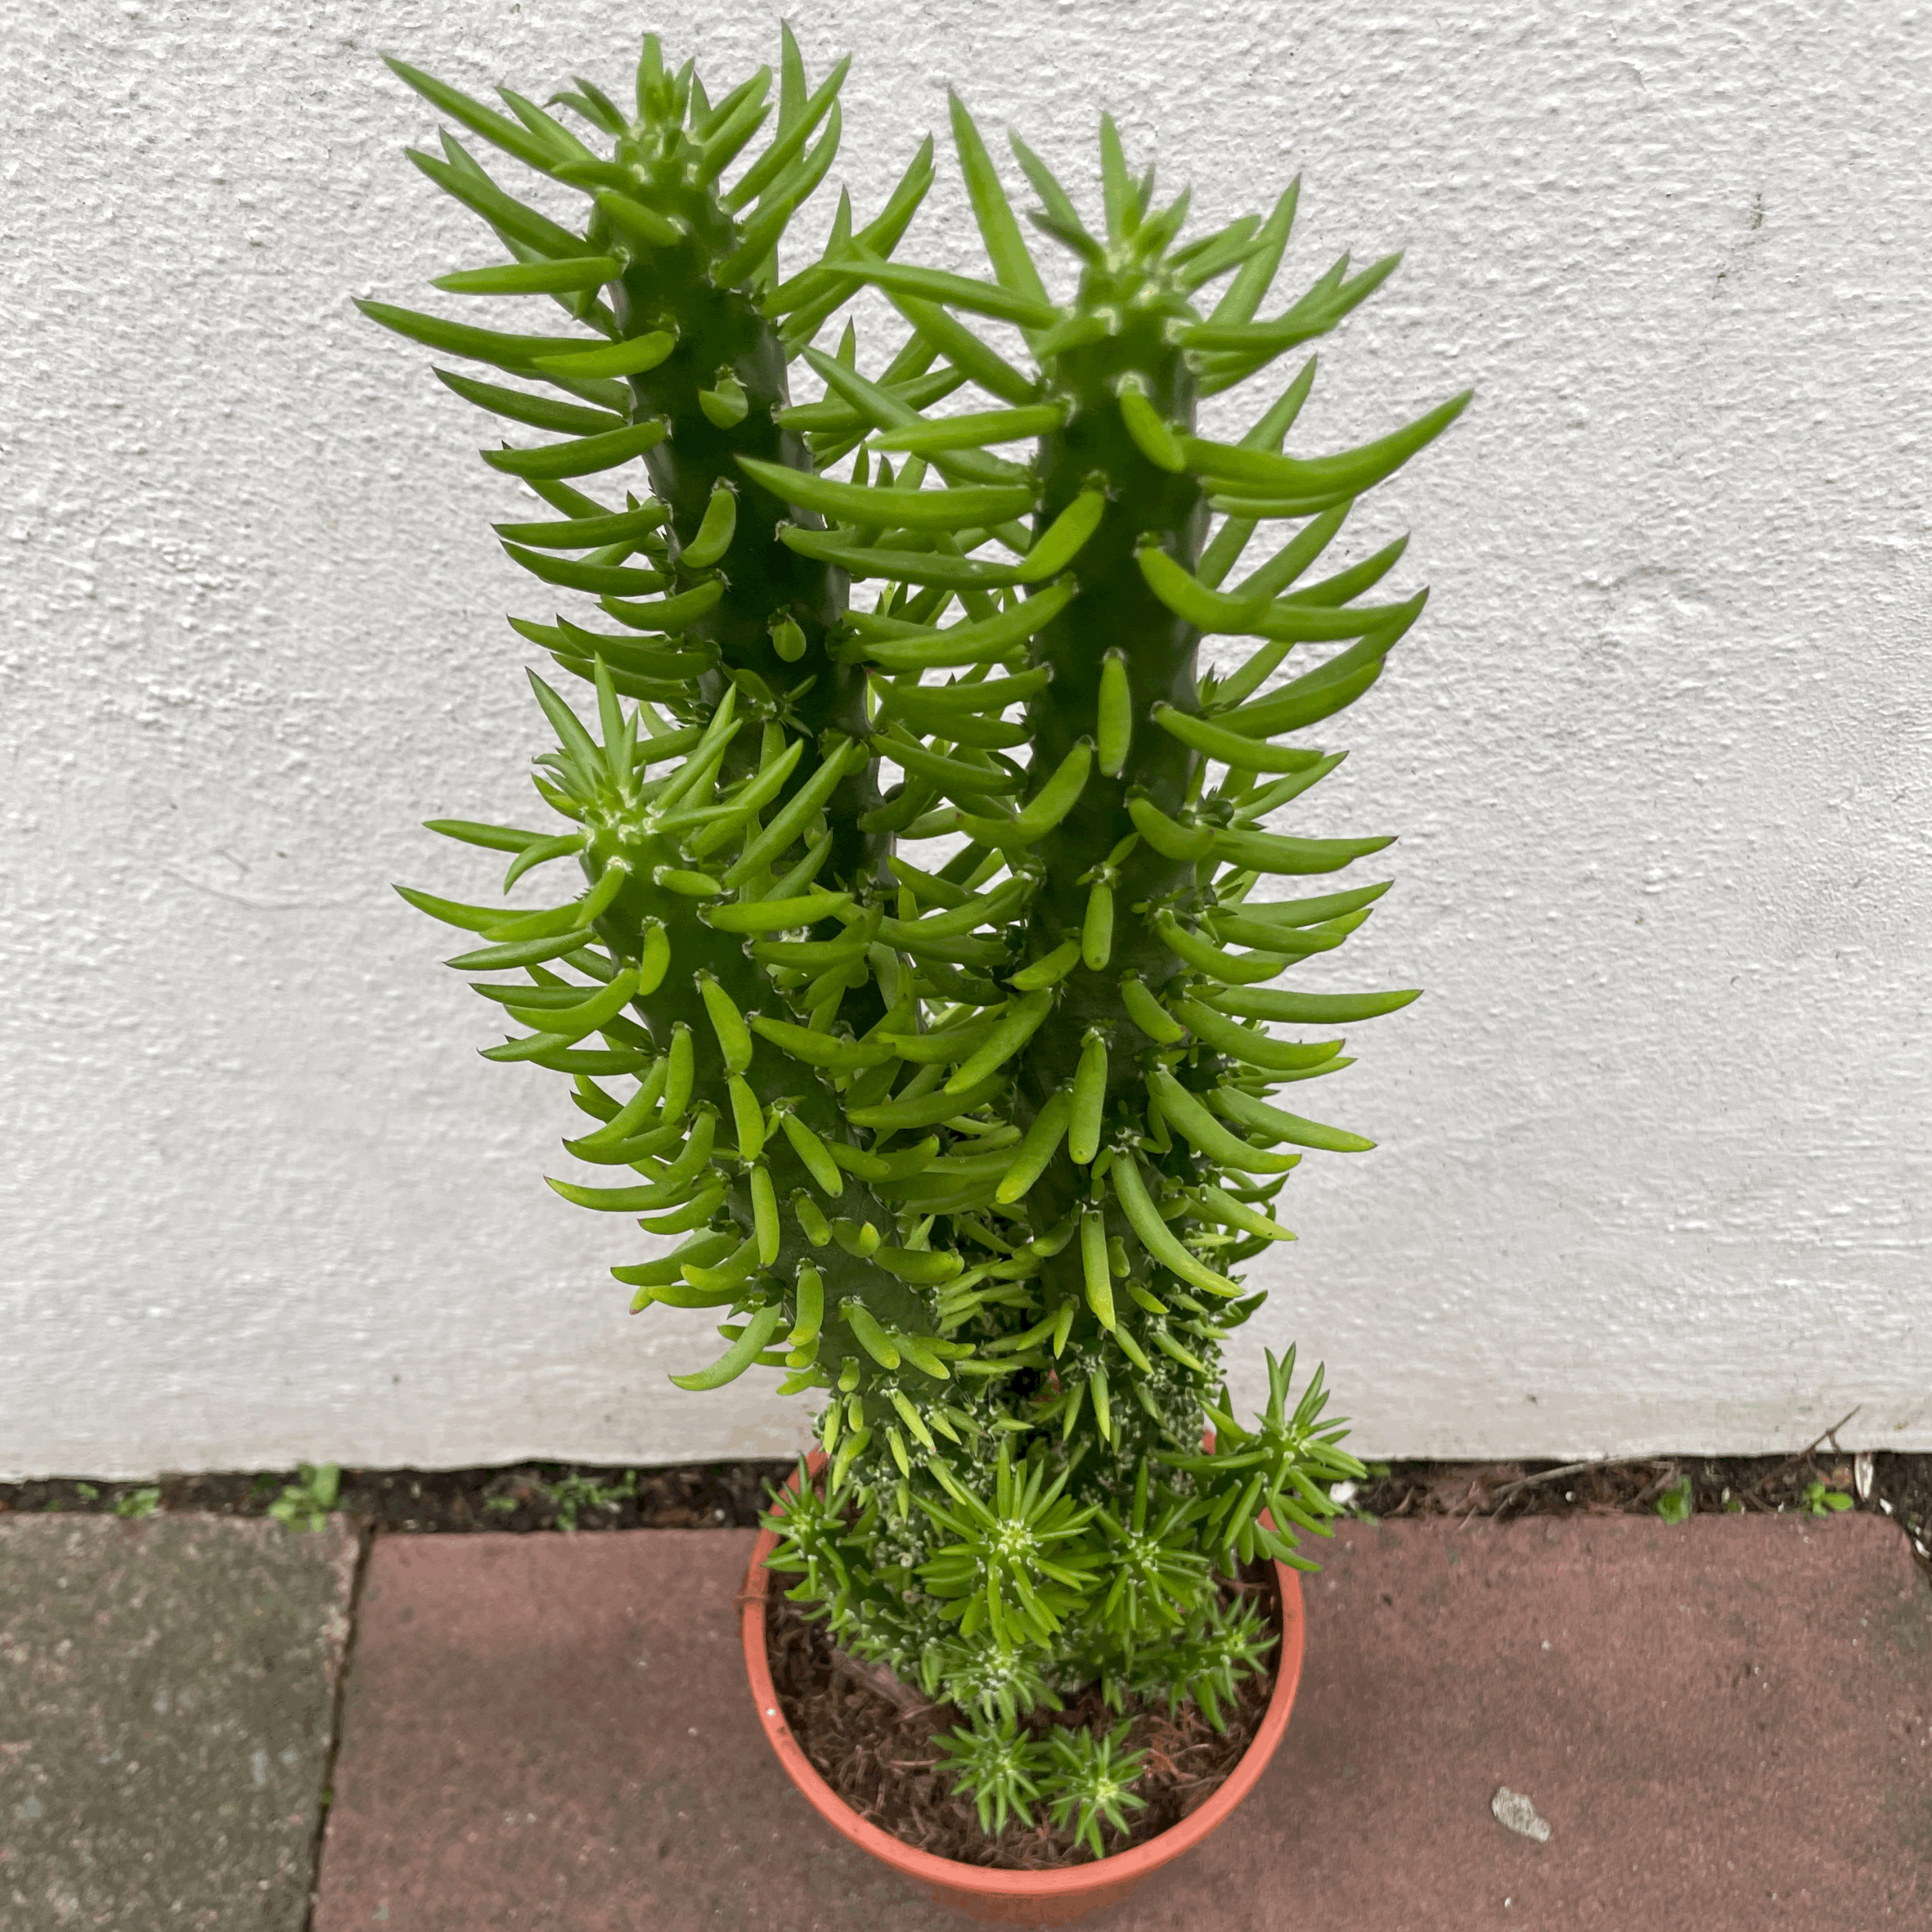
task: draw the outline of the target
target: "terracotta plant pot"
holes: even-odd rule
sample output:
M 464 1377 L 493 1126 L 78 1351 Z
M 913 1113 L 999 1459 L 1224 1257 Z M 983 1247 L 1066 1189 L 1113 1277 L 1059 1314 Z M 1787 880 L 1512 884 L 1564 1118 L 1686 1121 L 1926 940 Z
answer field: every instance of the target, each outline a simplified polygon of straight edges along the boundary
M 1260 1727 L 1246 1752 L 1213 1795 L 1178 1825 L 1125 1852 L 1105 1859 L 1045 1872 L 990 1869 L 944 1859 L 914 1849 L 862 1819 L 834 1792 L 808 1760 L 783 1715 L 770 1669 L 765 1638 L 770 1577 L 764 1565 L 777 1539 L 766 1530 L 754 1548 L 743 1596 L 742 1634 L 747 1669 L 760 1721 L 780 1763 L 807 1801 L 844 1838 L 925 1889 L 936 1901 L 981 1922 L 1027 1927 L 1060 1926 L 1119 1900 L 1150 1875 L 1200 1843 L 1223 1823 L 1257 1783 L 1285 1732 L 1300 1676 L 1304 1647 L 1303 1607 L 1298 1573 L 1277 1564 L 1283 1623 L 1274 1685 Z M 825 1459 L 815 1454 L 811 1461 L 814 1475 Z

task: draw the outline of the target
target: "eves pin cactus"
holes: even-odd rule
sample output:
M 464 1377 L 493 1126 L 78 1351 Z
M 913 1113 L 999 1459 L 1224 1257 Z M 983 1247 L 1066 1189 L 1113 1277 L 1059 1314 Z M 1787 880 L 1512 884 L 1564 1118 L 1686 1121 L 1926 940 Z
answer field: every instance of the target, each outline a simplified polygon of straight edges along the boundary
M 908 265 L 894 255 L 933 179 L 930 142 L 867 224 L 841 199 L 823 251 L 782 274 L 778 250 L 836 153 L 843 63 L 814 88 L 787 30 L 780 62 L 716 100 L 647 37 L 631 107 L 581 81 L 543 107 L 505 89 L 503 111 L 391 63 L 447 119 L 548 181 L 544 214 L 501 185 L 455 134 L 413 161 L 483 220 L 508 259 L 442 277 L 447 293 L 550 301 L 566 328 L 516 333 L 365 301 L 370 318 L 445 356 L 508 373 L 515 386 L 438 369 L 447 386 L 526 435 L 483 456 L 546 507 L 496 529 L 510 557 L 575 609 L 511 622 L 577 684 L 532 681 L 555 739 L 532 780 L 558 830 L 434 821 L 431 829 L 509 857 L 505 890 L 536 867 L 573 861 L 580 889 L 535 912 L 403 896 L 477 941 L 451 962 L 522 1032 L 487 1055 L 565 1072 L 590 1127 L 565 1145 L 596 1177 L 551 1185 L 678 1245 L 615 1271 L 635 1301 L 719 1311 L 723 1352 L 677 1383 L 705 1390 L 762 1369 L 815 1396 L 827 1471 L 789 1504 L 774 1560 L 841 1643 L 963 1714 L 940 1750 L 988 1832 L 1049 1815 L 1098 1856 L 1139 1805 L 1125 1733 L 1033 1735 L 1024 1720 L 1097 1681 L 1111 1705 L 1192 1700 L 1218 1727 L 1242 1678 L 1267 1668 L 1271 1634 L 1218 1580 L 1259 1557 L 1311 1569 L 1303 1539 L 1328 1535 L 1335 1480 L 1359 1476 L 1316 1373 L 1295 1396 L 1293 1356 L 1268 1357 L 1266 1408 L 1242 1421 L 1220 1378 L 1226 1341 L 1262 1302 L 1238 1270 L 1284 1240 L 1274 1199 L 1305 1149 L 1353 1154 L 1372 1143 L 1268 1097 L 1350 1065 L 1337 1029 L 1398 1009 L 1414 992 L 1314 993 L 1273 983 L 1362 923 L 1386 883 L 1273 897 L 1262 882 L 1338 872 L 1391 842 L 1276 829 L 1279 815 L 1342 761 L 1305 736 L 1372 687 L 1426 597 L 1376 597 L 1404 541 L 1316 577 L 1360 498 L 1454 421 L 1467 394 L 1342 454 L 1282 453 L 1315 375 L 1311 356 L 1238 442 L 1199 435 L 1196 407 L 1335 328 L 1395 269 L 1338 262 L 1282 311 L 1258 318 L 1289 240 L 1295 187 L 1270 212 L 1186 240 L 1187 195 L 1160 209 L 1102 120 L 1103 220 L 1095 227 L 1017 138 L 1032 226 L 1072 259 L 1063 299 L 1051 294 L 979 130 L 955 100 L 951 131 L 991 279 Z M 820 348 L 835 313 L 868 285 L 903 320 L 903 346 L 867 376 L 852 328 Z M 1202 675 L 1204 638 L 1253 640 L 1238 667 Z M 1285 542 L 1238 575 L 1258 533 L 1287 526 Z M 802 359 L 823 395 L 794 403 L 788 375 Z

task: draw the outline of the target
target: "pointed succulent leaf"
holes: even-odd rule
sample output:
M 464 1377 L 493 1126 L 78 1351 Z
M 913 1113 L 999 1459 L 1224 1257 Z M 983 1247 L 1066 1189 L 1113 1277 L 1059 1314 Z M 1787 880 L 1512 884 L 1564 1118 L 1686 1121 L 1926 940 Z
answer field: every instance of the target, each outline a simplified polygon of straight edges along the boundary
M 534 168 L 548 173 L 559 157 L 551 143 L 518 122 L 492 110 L 454 87 L 402 61 L 385 55 L 385 63 L 400 79 L 447 115 Z

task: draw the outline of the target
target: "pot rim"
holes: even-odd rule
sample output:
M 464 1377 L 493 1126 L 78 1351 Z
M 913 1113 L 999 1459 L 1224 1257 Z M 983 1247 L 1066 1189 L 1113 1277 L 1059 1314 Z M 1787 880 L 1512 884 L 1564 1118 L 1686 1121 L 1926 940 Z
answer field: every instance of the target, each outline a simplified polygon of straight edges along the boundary
M 1274 1685 L 1264 1717 L 1247 1750 L 1213 1795 L 1179 1823 L 1138 1845 L 1100 1860 L 1046 1870 L 1023 1870 L 975 1866 L 919 1850 L 862 1818 L 835 1794 L 808 1758 L 784 1716 L 770 1672 L 766 1645 L 766 1624 L 771 1577 L 765 1565 L 778 1539 L 774 1531 L 763 1529 L 753 1549 L 740 1601 L 742 1636 L 747 1673 L 760 1724 L 781 1765 L 814 1809 L 844 1838 L 917 1883 L 990 1898 L 1068 1899 L 1087 1892 L 1124 1890 L 1202 1842 L 1231 1815 L 1258 1781 L 1285 1733 L 1299 1681 L 1304 1654 L 1304 1610 L 1298 1573 L 1277 1562 L 1274 1565 L 1281 1606 L 1281 1630 Z M 808 1460 L 814 1475 L 825 1459 L 818 1451 Z

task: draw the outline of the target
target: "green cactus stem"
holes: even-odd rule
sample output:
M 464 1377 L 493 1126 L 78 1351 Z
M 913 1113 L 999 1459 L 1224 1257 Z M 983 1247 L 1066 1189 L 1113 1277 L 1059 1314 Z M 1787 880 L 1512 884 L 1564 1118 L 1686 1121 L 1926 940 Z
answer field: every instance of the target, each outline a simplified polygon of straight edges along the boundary
M 1240 1264 L 1291 1235 L 1269 1207 L 1302 1149 L 1366 1151 L 1369 1140 L 1270 1104 L 1270 1089 L 1345 1069 L 1342 1039 L 1279 1039 L 1252 1019 L 1333 1026 L 1395 1010 L 1416 995 L 1261 990 L 1296 962 L 1342 944 L 1386 888 L 1383 882 L 1284 901 L 1256 896 L 1261 880 L 1338 872 L 1391 842 L 1282 833 L 1270 821 L 1337 766 L 1341 755 L 1292 740 L 1370 689 L 1424 597 L 1363 602 L 1402 556 L 1401 543 L 1311 582 L 1358 499 L 1455 420 L 1465 395 L 1360 450 L 1311 459 L 1280 453 L 1311 386 L 1311 360 L 1235 446 L 1199 436 L 1196 405 L 1335 327 L 1387 277 L 1393 257 L 1351 277 L 1343 261 L 1277 318 L 1254 319 L 1285 250 L 1295 201 L 1183 245 L 1186 197 L 1158 213 L 1103 121 L 1106 222 L 1091 233 L 1042 162 L 1013 144 L 1043 206 L 1032 219 L 1077 258 L 1073 298 L 1052 302 L 976 128 L 955 102 L 954 138 L 995 275 L 986 283 L 849 254 L 926 344 L 988 392 L 987 408 L 934 418 L 828 367 L 827 383 L 872 415 L 878 449 L 930 457 L 923 490 L 760 475 L 832 527 L 780 531 L 781 541 L 886 586 L 875 611 L 848 621 L 872 663 L 892 758 L 931 807 L 900 841 L 964 833 L 975 876 L 1022 888 L 1025 917 L 1006 965 L 945 981 L 961 1044 L 945 1083 L 1015 1136 L 1010 1162 L 964 1163 L 917 1196 L 952 1232 L 1005 1249 L 941 1295 L 942 1326 L 988 1355 L 1036 1365 L 998 1390 L 986 1448 L 934 1458 L 911 1486 L 926 1521 L 898 1549 L 925 1588 L 869 1601 L 861 1570 L 832 1600 L 835 1627 L 966 1702 L 996 1739 L 1012 1679 L 972 1704 L 973 1662 L 937 1634 L 932 1597 L 965 1640 L 990 1630 L 1036 1689 L 1192 1691 L 1219 1614 L 1211 1571 L 1263 1554 L 1306 1566 L 1301 1538 L 1327 1534 L 1329 1482 L 1353 1471 L 1317 1376 L 1293 1403 L 1287 1362 L 1269 1359 L 1270 1400 L 1257 1427 L 1243 1427 L 1216 1385 L 1225 1340 L 1263 1299 L 1242 1287 Z M 1025 1499 L 1036 1492 L 1091 1516 L 1052 1556 Z M 1205 638 L 1260 639 L 1245 664 L 1219 678 L 1200 675 Z M 1223 587 L 1261 524 L 1291 522 L 1281 547 L 1231 589 Z M 1022 369 L 975 332 L 977 317 L 1018 325 L 1032 354 Z M 1029 1577 L 1002 1579 L 981 1536 L 1042 1552 Z M 950 628 L 911 602 L 947 588 L 970 602 Z M 989 443 L 1032 437 L 1029 464 L 990 455 Z M 862 1498 L 890 1473 L 859 1457 L 852 1474 Z M 1028 747 L 1023 783 L 1008 780 L 999 747 Z M 914 904 L 928 877 L 894 858 Z M 1321 661 L 1278 682 L 1294 651 Z M 1205 315 L 1199 291 L 1233 277 Z
M 1371 1142 L 1270 1097 L 1350 1065 L 1338 1028 L 1399 1009 L 1413 992 L 1328 993 L 1274 983 L 1358 930 L 1387 886 L 1329 880 L 1391 842 L 1305 829 L 1297 804 L 1342 757 L 1306 736 L 1372 687 L 1424 600 L 1379 594 L 1403 542 L 1316 575 L 1362 498 L 1453 422 L 1466 395 L 1349 452 L 1284 454 L 1315 376 L 1311 359 L 1236 444 L 1201 436 L 1196 406 L 1336 327 L 1395 267 L 1337 264 L 1279 315 L 1259 318 L 1288 241 L 1295 200 L 1185 241 L 1186 196 L 1159 210 L 1102 121 L 1104 221 L 1091 230 L 1047 168 L 1015 140 L 1039 228 L 1075 258 L 1072 293 L 1052 297 L 978 128 L 955 101 L 952 131 L 992 279 L 930 270 L 895 254 L 932 178 L 930 143 L 864 228 L 842 198 L 824 249 L 787 275 L 777 250 L 836 151 L 842 64 L 815 90 L 787 32 L 777 82 L 764 70 L 714 102 L 647 36 L 631 108 L 583 81 L 543 107 L 504 90 L 505 113 L 392 63 L 447 118 L 582 199 L 573 227 L 509 195 L 453 136 L 418 166 L 484 219 L 509 259 L 441 277 L 447 294 L 561 307 L 569 327 L 526 333 L 363 303 L 373 320 L 508 382 L 438 370 L 454 392 L 541 439 L 484 453 L 544 506 L 496 527 L 508 555 L 567 609 L 512 624 L 577 682 L 532 684 L 556 743 L 536 761 L 550 831 L 436 820 L 433 829 L 509 859 L 504 891 L 547 864 L 574 862 L 578 889 L 533 912 L 403 894 L 471 939 L 452 963 L 522 1031 L 487 1056 L 566 1072 L 590 1127 L 566 1145 L 594 1179 L 550 1185 L 678 1246 L 615 1270 L 634 1303 L 717 1310 L 722 1353 L 674 1379 L 700 1392 L 763 1369 L 815 1396 L 828 1472 L 788 1504 L 774 1562 L 844 1643 L 966 1713 L 946 1755 L 991 1821 L 1043 1807 L 1097 1855 L 1128 1822 L 1138 1758 L 1096 1736 L 1046 1753 L 1020 1723 L 1097 1680 L 1110 1702 L 1193 1700 L 1214 1723 L 1272 1641 L 1226 1580 L 1259 1556 L 1312 1568 L 1304 1539 L 1328 1535 L 1335 1479 L 1358 1475 L 1322 1383 L 1270 1354 L 1263 1412 L 1243 1422 L 1220 1378 L 1227 1340 L 1262 1303 L 1242 1268 L 1289 1234 L 1274 1201 L 1304 1151 L 1362 1152 Z M 906 339 L 872 376 L 852 332 L 818 345 L 840 305 L 869 285 L 898 310 Z M 1203 674 L 1207 638 L 1252 640 L 1239 666 Z M 794 403 L 789 371 L 802 360 L 824 393 Z M 1264 525 L 1279 547 L 1236 577 Z
M 784 1368 L 791 1388 L 849 1386 L 889 1352 L 897 1386 L 947 1381 L 969 1348 L 940 1336 L 921 1283 L 959 1272 L 958 1263 L 900 1236 L 894 1206 L 872 1191 L 905 1163 L 868 1153 L 847 1118 L 838 1083 L 884 1057 L 855 1033 L 919 1020 L 910 976 L 872 956 L 882 913 L 864 903 L 886 855 L 862 665 L 828 649 L 845 611 L 844 574 L 774 540 L 791 508 L 747 474 L 747 461 L 809 474 L 812 437 L 843 434 L 790 404 L 787 366 L 858 282 L 824 259 L 781 281 L 776 255 L 787 220 L 825 175 L 838 141 L 840 66 L 814 92 L 787 31 L 771 145 L 727 185 L 725 175 L 773 105 L 765 70 L 713 106 L 692 67 L 668 72 L 655 37 L 645 39 L 632 114 L 587 83 L 558 98 L 611 148 L 596 153 L 545 111 L 505 90 L 514 119 L 396 61 L 394 71 L 455 122 L 587 199 L 578 233 L 509 196 L 451 135 L 423 171 L 482 217 L 514 260 L 440 278 L 454 294 L 551 298 L 588 335 L 512 334 L 366 301 L 364 312 L 413 341 L 507 372 L 516 388 L 438 370 L 449 387 L 494 413 L 563 439 L 485 453 L 486 462 L 526 482 L 556 516 L 498 526 L 507 553 L 548 588 L 596 601 L 595 617 L 512 623 L 596 693 L 597 733 L 540 679 L 535 691 L 559 741 L 538 763 L 537 791 L 573 828 L 556 837 L 450 820 L 434 828 L 513 855 L 505 889 L 536 866 L 573 858 L 587 883 L 577 899 L 534 914 L 500 912 L 407 892 L 412 903 L 489 941 L 455 963 L 486 976 L 477 990 L 530 1030 L 488 1053 L 570 1072 L 595 1128 L 566 1145 L 617 1185 L 553 1181 L 565 1198 L 688 1237 L 672 1254 L 616 1270 L 641 1308 L 658 1302 L 726 1311 L 724 1355 L 685 1383 L 714 1387 L 756 1366 Z M 842 202 L 832 247 L 889 251 L 931 181 L 929 142 L 878 218 L 855 237 Z M 913 394 L 932 357 L 915 348 L 886 376 Z M 892 1403 L 869 1395 L 849 1441 L 862 1448 Z M 628 485 L 618 505 L 586 494 L 594 478 Z M 602 1083 L 629 1076 L 638 1083 L 622 1100 Z

